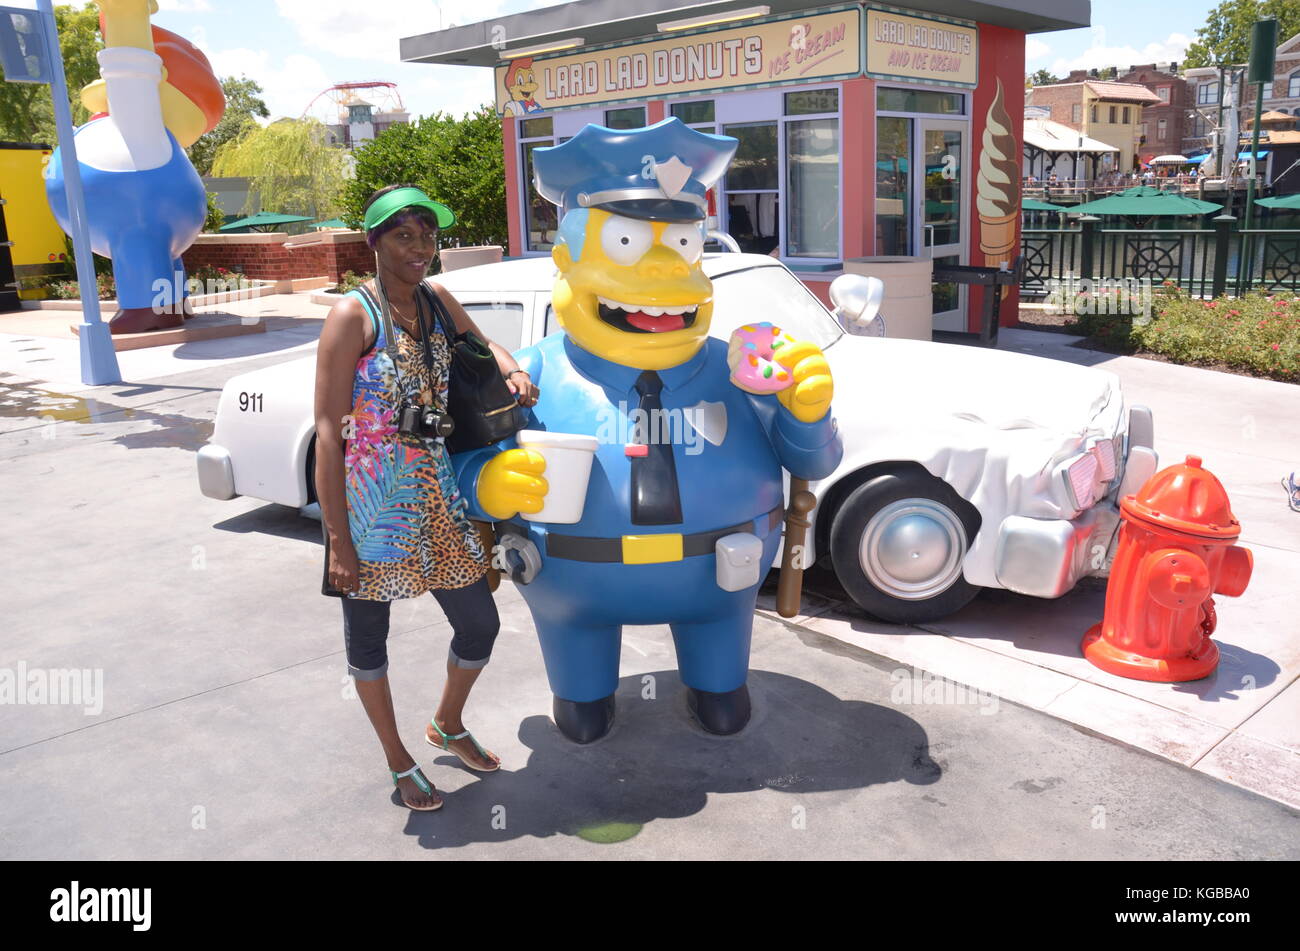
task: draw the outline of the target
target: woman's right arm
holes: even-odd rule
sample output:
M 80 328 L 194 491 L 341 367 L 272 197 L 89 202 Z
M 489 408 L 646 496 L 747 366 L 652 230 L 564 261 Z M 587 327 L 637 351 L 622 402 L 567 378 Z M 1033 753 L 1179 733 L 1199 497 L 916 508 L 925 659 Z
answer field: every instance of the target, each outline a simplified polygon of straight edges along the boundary
M 315 476 L 317 495 L 330 548 L 328 571 L 330 585 L 347 593 L 359 587 L 359 565 L 350 534 L 346 501 L 344 456 L 345 430 L 352 407 L 352 397 L 356 364 L 369 343 L 370 321 L 361 302 L 354 297 L 346 297 L 333 307 L 327 316 L 318 345 L 314 404 L 316 428 Z

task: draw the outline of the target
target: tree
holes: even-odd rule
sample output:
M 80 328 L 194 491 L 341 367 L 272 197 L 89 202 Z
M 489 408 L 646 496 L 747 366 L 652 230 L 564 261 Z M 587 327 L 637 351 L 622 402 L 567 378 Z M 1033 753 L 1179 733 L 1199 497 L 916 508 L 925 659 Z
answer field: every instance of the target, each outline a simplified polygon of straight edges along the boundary
M 55 14 L 74 124 L 83 123 L 90 117 L 80 101 L 80 89 L 100 76 L 96 53 L 104 47 L 98 32 L 98 10 L 92 3 L 79 8 L 69 5 L 55 6 Z M 0 140 L 56 144 L 57 140 L 52 100 L 49 85 L 5 82 L 0 70 Z
M 341 149 L 328 145 L 328 129 L 316 119 L 281 119 L 264 128 L 252 123 L 236 138 L 219 147 L 212 162 L 212 174 L 218 176 L 245 176 L 252 181 L 245 213 L 252 214 L 258 195 L 263 209 L 280 213 L 310 215 L 318 219 L 333 217 L 338 213 L 340 192 L 345 181 L 347 156 Z
M 501 121 L 494 109 L 486 105 L 459 119 L 440 112 L 412 123 L 391 126 L 370 142 L 354 150 L 355 178 L 345 186 L 341 200 L 344 218 L 355 227 L 362 222 L 364 204 L 372 192 L 390 184 L 412 183 L 456 212 L 457 222 L 448 236 L 460 245 L 505 244 L 508 234 Z
M 1036 87 L 1055 84 L 1060 82 L 1060 79 L 1044 68 L 1041 68 L 1029 76 L 1029 85 Z
M 1300 0 L 1225 0 L 1209 12 L 1205 26 L 1196 29 L 1198 40 L 1188 47 L 1183 63 L 1186 68 L 1224 64 L 1245 64 L 1249 58 L 1252 26 L 1256 20 L 1272 16 L 1278 19 L 1278 38 L 1279 44 L 1300 32 Z
M 223 145 L 239 137 L 249 125 L 257 125 L 256 117 L 269 118 L 269 110 L 260 95 L 264 89 L 254 80 L 242 76 L 224 78 L 221 83 L 226 102 L 225 110 L 219 123 L 214 129 L 200 137 L 189 149 L 189 158 L 201 176 L 211 175 L 212 162 L 216 152 Z

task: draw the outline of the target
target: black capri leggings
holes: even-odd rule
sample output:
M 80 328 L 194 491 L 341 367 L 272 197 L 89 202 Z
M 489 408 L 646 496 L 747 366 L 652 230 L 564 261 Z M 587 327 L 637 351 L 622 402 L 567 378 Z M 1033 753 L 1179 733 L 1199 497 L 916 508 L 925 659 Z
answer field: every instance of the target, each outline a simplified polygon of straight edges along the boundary
M 454 589 L 435 589 L 431 591 L 452 625 L 453 633 L 449 653 L 449 663 L 469 670 L 487 665 L 499 628 L 499 616 L 488 582 L 485 577 L 470 585 Z M 349 673 L 358 680 L 374 680 L 385 676 L 388 667 L 386 645 L 389 628 L 391 602 L 366 600 L 343 597 L 341 601 L 344 618 L 344 634 Z

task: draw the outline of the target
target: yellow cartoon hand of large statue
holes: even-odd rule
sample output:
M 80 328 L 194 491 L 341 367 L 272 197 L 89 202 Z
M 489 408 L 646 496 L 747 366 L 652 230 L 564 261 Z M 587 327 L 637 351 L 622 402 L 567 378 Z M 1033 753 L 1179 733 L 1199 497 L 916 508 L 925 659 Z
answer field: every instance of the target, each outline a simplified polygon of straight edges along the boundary
M 498 520 L 511 518 L 520 513 L 535 514 L 542 509 L 549 487 L 546 479 L 541 476 L 546 466 L 544 457 L 535 450 L 515 448 L 503 451 L 488 461 L 481 470 L 477 482 L 478 505 L 491 517 Z
M 792 385 L 776 393 L 781 405 L 801 422 L 810 423 L 821 419 L 830 407 L 833 394 L 833 382 L 829 365 L 821 350 L 813 344 L 806 341 L 799 341 L 777 350 L 775 360 L 790 370 L 793 380 Z

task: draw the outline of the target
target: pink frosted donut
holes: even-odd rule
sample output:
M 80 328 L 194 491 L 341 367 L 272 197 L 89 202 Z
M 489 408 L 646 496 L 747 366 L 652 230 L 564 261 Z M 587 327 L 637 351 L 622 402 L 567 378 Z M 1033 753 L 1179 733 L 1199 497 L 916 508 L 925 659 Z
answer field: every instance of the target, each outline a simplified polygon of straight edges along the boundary
M 788 388 L 793 382 L 790 372 L 774 358 L 780 348 L 795 343 L 794 338 L 769 322 L 743 325 L 732 333 L 728 347 L 728 363 L 731 373 L 730 378 L 733 384 L 746 391 L 757 394 L 769 394 Z

